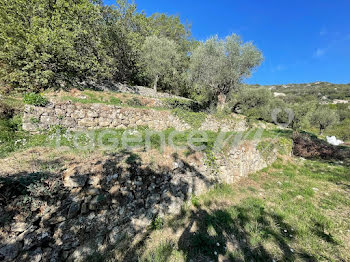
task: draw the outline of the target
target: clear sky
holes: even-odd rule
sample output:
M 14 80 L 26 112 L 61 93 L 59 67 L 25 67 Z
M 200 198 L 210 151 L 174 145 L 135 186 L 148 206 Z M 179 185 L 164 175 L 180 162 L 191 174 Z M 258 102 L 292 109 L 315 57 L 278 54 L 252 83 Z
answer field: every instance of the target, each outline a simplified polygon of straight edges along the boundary
M 192 34 L 196 39 L 204 40 L 213 35 L 218 34 L 220 38 L 235 33 L 241 36 L 244 41 L 252 41 L 263 53 L 265 58 L 264 62 L 247 82 L 250 83 L 269 84 L 303 83 L 307 82 L 324 81 L 336 83 L 350 83 L 350 0 L 216 0 L 135 0 L 139 10 L 144 10 L 147 15 L 157 12 L 179 15 L 183 22 L 188 21 L 192 24 Z M 113 4 L 114 0 L 105 0 L 105 4 Z

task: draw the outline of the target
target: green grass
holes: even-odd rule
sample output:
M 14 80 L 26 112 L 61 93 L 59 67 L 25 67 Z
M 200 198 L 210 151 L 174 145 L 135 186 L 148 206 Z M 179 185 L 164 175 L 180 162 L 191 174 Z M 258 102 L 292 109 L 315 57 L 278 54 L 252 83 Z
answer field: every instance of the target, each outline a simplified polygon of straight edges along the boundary
M 173 229 L 182 232 L 179 237 L 169 236 L 170 240 L 176 244 L 173 248 L 189 261 L 218 261 L 219 256 L 235 261 L 350 261 L 349 251 L 350 245 L 347 237 L 350 230 L 350 197 L 348 190 L 350 183 L 350 168 L 345 166 L 309 160 L 288 162 L 278 160 L 273 166 L 255 174 L 249 179 L 235 185 L 218 185 L 207 193 L 198 197 L 192 197 L 191 207 L 181 215 L 171 218 L 165 224 L 164 233 L 168 229 Z M 191 230 L 187 230 L 188 225 L 192 225 Z M 157 261 L 166 261 L 159 257 Z
M 188 124 L 193 128 L 196 129 L 200 128 L 200 127 L 207 117 L 208 116 L 206 113 L 202 112 L 194 112 L 178 108 L 177 108 L 173 110 L 173 114 L 175 115 L 184 121 Z
M 142 262 L 159 262 L 178 261 L 185 261 L 182 253 L 176 250 L 175 245 L 174 243 L 170 242 L 163 242 L 159 244 L 159 245 L 152 249 L 147 251 L 146 254 L 143 255 L 140 260 Z
M 62 99 L 66 101 L 68 100 L 77 103 L 89 104 L 92 103 L 100 103 L 110 105 L 121 105 L 122 103 L 120 99 L 113 96 L 106 96 L 101 94 L 101 95 L 86 91 L 82 93 L 82 94 L 86 96 L 86 98 L 82 98 L 70 96 L 64 96 Z
M 67 146 L 74 150 L 76 149 L 73 137 L 76 136 L 78 145 L 82 148 L 86 146 L 86 150 L 91 151 L 97 150 L 110 151 L 119 150 L 125 146 L 121 143 L 125 129 L 98 129 L 94 130 L 89 133 L 81 132 L 68 132 L 63 128 L 59 126 L 54 126 L 50 129 L 37 134 L 31 134 L 21 129 L 21 119 L 19 115 L 12 119 L 6 120 L 0 120 L 0 157 L 4 157 L 13 152 L 33 147 L 40 146 L 55 147 L 58 140 L 61 146 Z M 224 133 L 225 139 L 228 138 L 226 146 L 222 148 L 225 153 L 228 148 L 234 145 L 235 138 L 239 137 L 241 141 L 257 139 L 255 136 L 257 130 L 253 130 L 242 133 L 232 132 Z M 168 146 L 169 138 L 174 129 L 170 128 L 161 132 L 154 132 L 149 139 L 151 148 L 162 150 L 162 136 Z M 197 142 L 193 144 L 196 146 L 206 145 L 206 150 L 204 151 L 215 159 L 215 152 L 212 151 L 217 140 L 219 133 L 207 131 L 208 142 Z M 147 134 L 151 130 L 144 126 L 130 129 L 138 132 L 130 137 L 142 136 L 142 143 L 135 142 L 128 143 L 128 146 L 144 148 L 146 146 L 145 142 Z M 174 145 L 183 148 L 188 148 L 188 138 L 193 129 L 177 133 L 173 138 Z M 261 139 L 266 139 L 276 136 L 280 142 L 273 144 L 281 147 L 286 139 L 279 137 L 279 133 L 271 131 L 264 131 L 261 135 Z M 102 146 L 97 142 L 102 140 Z M 36 119 L 32 119 L 32 122 L 36 122 Z M 91 143 L 91 137 L 95 143 Z M 189 148 L 189 154 L 193 151 Z M 58 131 L 59 140 L 56 135 Z M 89 144 L 94 146 L 88 146 Z

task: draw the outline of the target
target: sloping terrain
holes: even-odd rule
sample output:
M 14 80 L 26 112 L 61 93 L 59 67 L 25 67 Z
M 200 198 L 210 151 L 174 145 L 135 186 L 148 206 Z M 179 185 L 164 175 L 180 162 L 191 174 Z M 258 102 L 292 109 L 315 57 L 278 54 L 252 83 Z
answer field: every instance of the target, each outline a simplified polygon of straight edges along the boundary
M 117 107 L 126 111 L 137 111 L 157 110 L 175 116 L 188 125 L 188 129 L 175 134 L 175 148 L 168 145 L 162 147 L 162 137 L 153 137 L 150 141 L 150 147 L 135 140 L 129 144 L 137 148 L 124 148 L 122 142 L 125 132 L 132 138 L 139 136 L 144 139 L 151 128 L 136 125 L 125 128 L 98 128 L 94 131 L 93 144 L 89 144 L 89 138 L 50 120 L 47 127 L 30 133 L 21 129 L 21 116 L 24 106 L 19 97 L 6 97 L 3 115 L 0 169 L 0 259 L 7 261 L 245 261 L 320 261 L 324 260 L 347 261 L 349 246 L 349 183 L 348 148 L 331 146 L 324 142 L 294 139 L 294 153 L 312 160 L 292 157 L 292 131 L 264 123 L 254 123 L 253 128 L 240 132 L 236 131 L 222 132 L 220 127 L 212 131 L 204 131 L 213 127 L 214 122 L 245 121 L 244 117 L 233 114 L 221 115 L 193 111 L 191 101 L 177 98 L 156 98 L 127 93 L 84 91 L 74 90 L 70 92 L 49 92 L 45 93 L 52 103 L 35 109 L 41 111 L 39 121 L 32 121 L 32 125 L 38 125 L 43 117 L 47 117 L 53 103 L 69 103 L 82 106 L 91 113 L 97 112 L 89 109 Z M 206 132 L 208 140 L 194 145 L 205 145 L 204 149 L 195 149 L 188 144 L 188 136 L 201 130 Z M 165 141 L 169 141 L 178 126 L 163 130 Z M 99 138 L 106 131 L 110 132 L 101 138 L 102 144 L 98 144 Z M 81 147 L 76 146 L 75 135 Z M 119 140 L 118 147 L 113 143 Z

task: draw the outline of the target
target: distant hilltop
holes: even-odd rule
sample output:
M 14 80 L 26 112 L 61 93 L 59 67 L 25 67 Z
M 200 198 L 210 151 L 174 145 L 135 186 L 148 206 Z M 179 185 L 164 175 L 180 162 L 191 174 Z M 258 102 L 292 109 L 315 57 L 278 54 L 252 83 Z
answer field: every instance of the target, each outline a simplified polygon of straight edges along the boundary
M 246 84 L 245 87 L 252 88 L 264 88 L 268 89 L 273 93 L 274 97 L 278 97 L 284 100 L 292 101 L 297 102 L 306 101 L 310 101 L 316 99 L 318 100 L 320 104 L 346 104 L 350 103 L 350 83 L 346 84 L 337 84 L 326 82 L 319 82 L 307 83 L 292 84 L 272 85 L 264 85 L 254 84 L 252 85 Z
M 247 86 L 252 87 L 268 87 L 272 89 L 277 88 L 289 88 L 308 87 L 335 87 L 333 88 L 342 87 L 349 87 L 350 85 L 350 83 L 344 84 L 337 84 L 328 82 L 316 81 L 318 82 L 304 83 L 292 83 L 288 84 L 272 85 L 267 85 L 251 84 L 247 84 Z

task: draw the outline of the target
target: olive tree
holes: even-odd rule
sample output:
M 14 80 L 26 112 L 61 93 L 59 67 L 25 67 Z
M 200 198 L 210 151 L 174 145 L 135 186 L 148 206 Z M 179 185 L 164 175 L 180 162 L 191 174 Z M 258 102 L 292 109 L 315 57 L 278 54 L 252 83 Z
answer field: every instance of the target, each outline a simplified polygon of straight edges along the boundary
M 311 123 L 318 126 L 320 134 L 322 134 L 325 129 L 337 123 L 339 118 L 336 112 L 325 107 L 320 107 L 316 109 L 311 116 Z
M 250 77 L 253 69 L 261 64 L 263 58 L 262 54 L 251 42 L 243 43 L 239 36 L 234 34 L 223 39 L 220 39 L 216 36 L 202 43 L 192 52 L 189 69 L 190 79 L 198 89 L 204 89 L 209 90 L 211 94 L 217 97 L 219 104 L 224 104 L 226 101 L 226 96 L 240 85 L 243 79 Z
M 158 83 L 158 82 L 163 80 L 170 77 L 169 76 L 177 74 L 177 68 L 180 61 L 181 57 L 178 51 L 178 45 L 172 40 L 165 38 L 166 37 L 149 36 L 145 40 L 140 53 L 140 66 L 144 72 L 147 77 L 153 81 L 153 87 L 156 92 Z
M 316 107 L 316 103 L 312 101 L 308 102 L 291 104 L 291 108 L 293 111 L 294 116 L 289 126 L 294 130 L 292 131 L 298 132 L 302 129 L 307 130 L 310 126 L 310 119 L 314 112 Z

